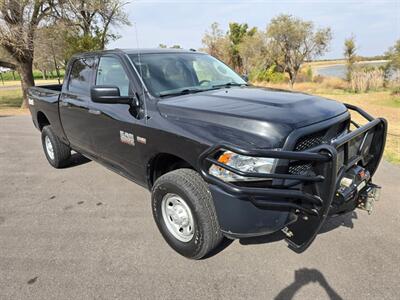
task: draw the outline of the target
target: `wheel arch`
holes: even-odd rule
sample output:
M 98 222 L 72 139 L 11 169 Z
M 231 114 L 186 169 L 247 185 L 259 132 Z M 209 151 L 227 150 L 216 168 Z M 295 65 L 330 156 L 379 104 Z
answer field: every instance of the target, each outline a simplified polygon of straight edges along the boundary
M 147 177 L 148 185 L 151 190 L 156 180 L 161 176 L 171 171 L 182 168 L 187 168 L 195 170 L 197 169 L 193 165 L 183 158 L 178 156 L 174 154 L 166 153 L 158 153 L 152 157 L 149 161 L 147 165 Z
M 50 123 L 50 122 L 46 115 L 41 111 L 38 111 L 37 114 L 37 122 L 39 130 L 42 131 L 43 127 L 51 124 Z

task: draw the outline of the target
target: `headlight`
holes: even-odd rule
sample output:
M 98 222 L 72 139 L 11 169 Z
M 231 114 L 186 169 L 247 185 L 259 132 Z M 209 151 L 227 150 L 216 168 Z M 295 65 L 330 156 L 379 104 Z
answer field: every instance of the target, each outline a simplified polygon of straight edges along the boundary
M 235 153 L 230 151 L 226 151 L 221 155 L 219 156 L 218 161 L 231 167 L 239 170 L 244 172 L 255 173 L 272 173 L 276 160 L 272 158 L 258 157 L 253 157 L 241 155 Z M 213 164 L 210 168 L 209 171 L 210 174 L 223 180 L 228 182 L 235 181 L 256 181 L 265 180 L 265 179 L 253 177 L 244 177 L 236 174 L 230 171 Z

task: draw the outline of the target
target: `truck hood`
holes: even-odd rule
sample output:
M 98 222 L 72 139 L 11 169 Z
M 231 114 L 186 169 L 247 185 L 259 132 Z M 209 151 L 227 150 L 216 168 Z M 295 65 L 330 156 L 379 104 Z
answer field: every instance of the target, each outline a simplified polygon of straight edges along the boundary
M 287 91 L 249 87 L 233 87 L 229 88 L 209 91 L 163 99 L 158 102 L 158 108 L 164 117 L 181 121 L 187 124 L 205 124 L 209 127 L 215 128 L 222 127 L 246 132 L 269 139 L 272 144 L 279 144 L 289 133 L 295 129 L 306 126 L 329 119 L 344 113 L 348 110 L 344 105 L 336 101 L 306 94 Z

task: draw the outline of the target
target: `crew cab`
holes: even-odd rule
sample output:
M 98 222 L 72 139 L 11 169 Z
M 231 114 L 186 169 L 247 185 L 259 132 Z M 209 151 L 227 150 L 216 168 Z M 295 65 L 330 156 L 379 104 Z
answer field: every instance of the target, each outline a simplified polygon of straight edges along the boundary
M 63 84 L 30 88 L 28 92 L 29 105 L 34 125 L 40 130 L 44 152 L 49 163 L 56 168 L 67 167 L 72 149 L 101 164 L 151 191 L 153 217 L 162 235 L 171 247 L 184 256 L 197 260 L 207 255 L 226 237 L 231 239 L 266 235 L 281 231 L 293 251 L 302 252 L 309 247 L 328 216 L 342 214 L 359 208 L 371 211 L 373 203 L 379 196 L 380 187 L 371 181 L 381 159 L 385 144 L 387 124 L 383 118 L 375 118 L 357 107 L 308 94 L 254 87 L 223 63 L 209 55 L 191 50 L 137 49 L 133 50 L 113 50 L 75 55 L 68 64 Z M 366 122 L 356 123 L 350 113 L 360 115 Z

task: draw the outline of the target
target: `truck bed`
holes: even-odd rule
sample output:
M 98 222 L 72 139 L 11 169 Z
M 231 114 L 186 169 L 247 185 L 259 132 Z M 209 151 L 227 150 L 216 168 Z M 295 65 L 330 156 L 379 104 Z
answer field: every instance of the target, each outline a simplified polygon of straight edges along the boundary
M 55 97 L 57 102 L 58 101 L 58 97 L 61 92 L 62 88 L 62 84 L 55 84 L 51 85 L 46 85 L 31 87 L 29 90 L 28 94 L 36 98 L 37 97 L 41 100 L 50 100 Z M 50 101 L 48 102 L 52 102 L 54 101 Z
M 33 122 L 37 128 L 41 129 L 40 121 L 44 121 L 40 118 L 46 117 L 49 124 L 52 124 L 53 128 L 58 135 L 64 137 L 60 119 L 58 103 L 59 97 L 61 93 L 62 88 L 62 84 L 55 84 L 53 85 L 48 85 L 38 86 L 32 87 L 28 89 L 28 96 L 29 108 L 33 117 Z

